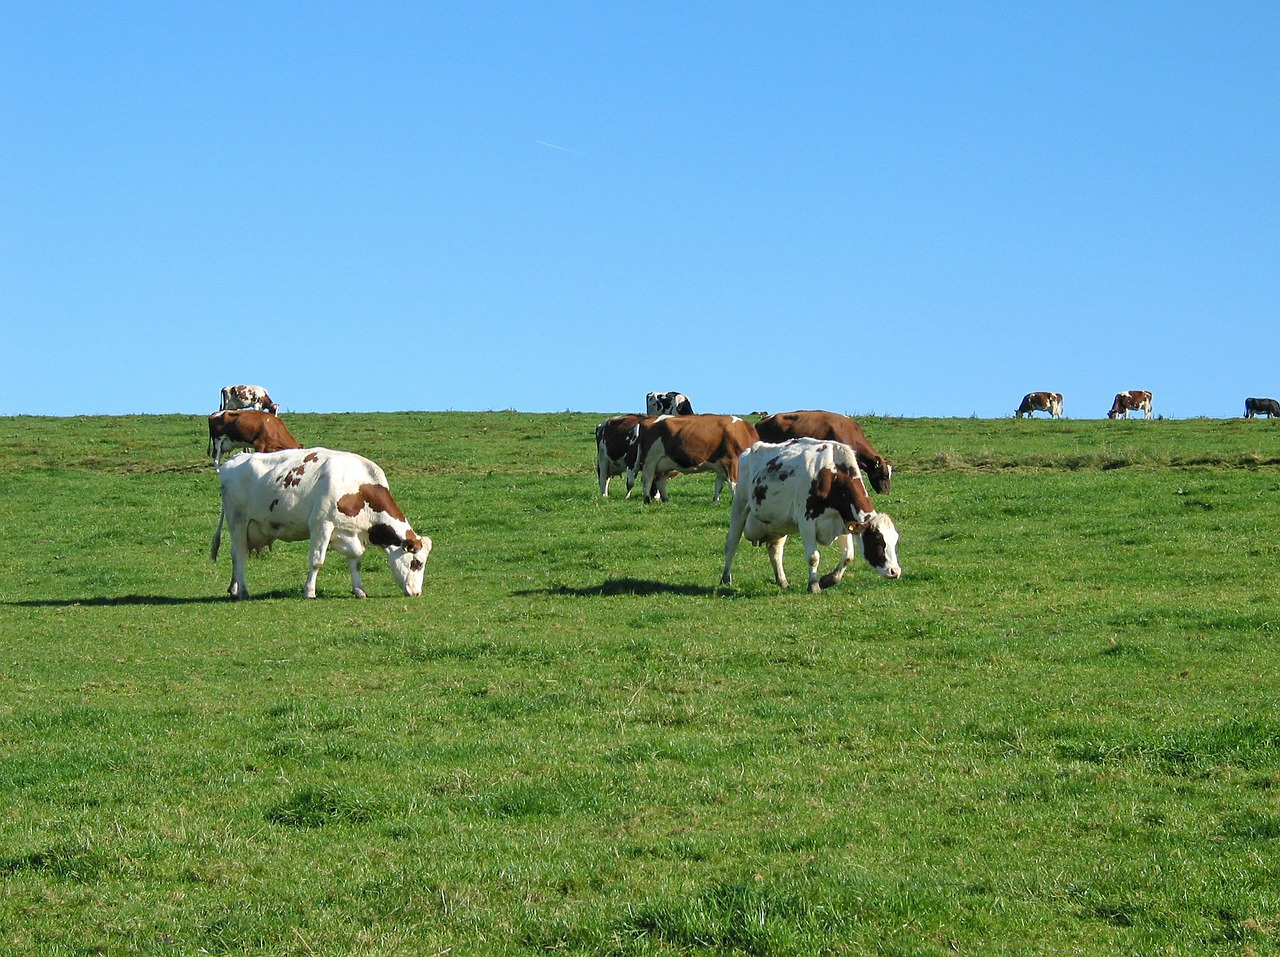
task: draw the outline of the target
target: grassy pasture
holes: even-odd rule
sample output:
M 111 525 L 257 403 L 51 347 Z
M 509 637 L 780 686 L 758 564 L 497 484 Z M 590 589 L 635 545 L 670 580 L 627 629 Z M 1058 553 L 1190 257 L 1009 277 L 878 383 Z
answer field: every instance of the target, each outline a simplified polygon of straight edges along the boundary
M 367 602 L 350 597 L 344 561 L 331 557 L 314 603 L 300 599 L 307 547 L 286 543 L 249 565 L 250 603 L 228 601 L 229 553 L 208 561 L 218 497 L 200 417 L 0 418 L 0 561 L 8 584 L 0 604 L 0 954 L 235 954 L 1248 954 L 1280 951 L 1280 676 L 1275 645 L 1280 626 L 1280 426 L 1266 421 L 863 419 L 864 428 L 896 466 L 894 493 L 877 501 L 899 523 L 904 579 L 888 583 L 862 565 L 822 596 L 774 587 L 763 549 L 740 549 L 733 589 L 718 589 L 729 503 L 712 504 L 709 476 L 676 478 L 668 506 L 596 495 L 592 430 L 602 415 L 495 412 L 289 416 L 301 441 L 361 452 L 382 464 L 410 521 L 435 540 L 422 599 L 403 599 L 380 555 L 366 561 Z M 793 543 L 787 568 L 801 582 L 803 559 Z

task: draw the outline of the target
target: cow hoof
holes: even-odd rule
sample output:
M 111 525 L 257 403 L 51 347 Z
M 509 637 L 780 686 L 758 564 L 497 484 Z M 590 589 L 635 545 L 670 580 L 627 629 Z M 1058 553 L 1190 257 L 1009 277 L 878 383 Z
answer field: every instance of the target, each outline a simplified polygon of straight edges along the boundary
M 839 579 L 834 576 L 829 574 L 821 578 L 818 584 L 821 589 L 831 588 L 838 583 Z
M 365 592 L 361 589 L 353 589 L 353 595 L 358 599 L 365 599 L 367 596 Z
M 822 590 L 822 585 L 818 582 L 815 581 L 810 583 L 808 587 L 809 593 L 814 594 L 819 594 Z

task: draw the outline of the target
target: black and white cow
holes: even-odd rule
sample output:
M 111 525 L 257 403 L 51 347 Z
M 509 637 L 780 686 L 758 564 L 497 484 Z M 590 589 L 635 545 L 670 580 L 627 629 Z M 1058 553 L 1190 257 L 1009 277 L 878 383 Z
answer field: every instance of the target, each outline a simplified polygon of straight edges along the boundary
M 1280 402 L 1270 398 L 1251 398 L 1245 399 L 1245 418 L 1251 418 L 1255 416 L 1265 415 L 1269 418 L 1280 416 Z
M 597 473 L 601 497 L 608 497 L 608 486 L 611 476 L 626 475 L 627 498 L 631 494 L 639 468 L 640 434 L 645 424 L 654 422 L 657 417 L 634 414 L 621 414 L 609 418 L 599 424 L 595 430 L 597 450 Z
M 776 444 L 760 442 L 751 446 L 740 458 L 738 490 L 733 499 L 721 584 L 731 584 L 731 570 L 735 552 L 743 535 L 754 544 L 767 543 L 776 581 L 783 588 L 789 587 L 783 567 L 783 552 L 788 534 L 800 534 L 809 564 L 809 591 L 815 593 L 838 583 L 859 549 L 869 564 L 887 578 L 898 579 L 902 573 L 897 557 L 898 533 L 890 516 L 875 510 L 863 482 L 854 448 L 835 441 L 799 438 Z M 840 539 L 841 557 L 837 567 L 819 579 L 820 545 L 825 545 Z
M 219 467 L 222 508 L 211 546 L 211 560 L 217 559 L 224 520 L 227 525 L 232 555 L 233 576 L 228 592 L 235 600 L 248 598 L 244 569 L 249 552 L 257 552 L 277 541 L 311 541 L 310 563 L 302 594 L 308 598 L 316 597 L 316 579 L 330 545 L 348 558 L 353 595 L 366 598 L 359 571 L 362 555 L 371 544 L 386 550 L 393 576 L 405 595 L 415 597 L 421 595 L 425 561 L 432 547 L 431 538 L 417 535 L 393 499 L 384 472 L 375 463 L 352 453 L 319 448 L 304 448 L 262 453 L 238 453 Z
M 646 397 L 646 410 L 649 415 L 689 415 L 694 414 L 689 398 L 685 394 L 678 392 L 649 392 Z

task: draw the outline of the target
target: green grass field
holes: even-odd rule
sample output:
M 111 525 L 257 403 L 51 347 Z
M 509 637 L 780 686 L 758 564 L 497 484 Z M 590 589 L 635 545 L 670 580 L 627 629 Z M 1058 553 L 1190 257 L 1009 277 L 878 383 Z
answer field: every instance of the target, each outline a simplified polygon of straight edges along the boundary
M 669 505 L 597 496 L 592 431 L 602 415 L 493 413 L 290 415 L 300 441 L 363 453 L 381 464 L 415 529 L 435 539 L 422 599 L 403 598 L 377 550 L 366 558 L 366 602 L 350 597 L 345 562 L 331 555 L 315 602 L 301 599 L 307 546 L 284 543 L 248 566 L 249 603 L 228 600 L 229 554 L 208 560 L 219 497 L 201 416 L 0 420 L 0 881 L 0 953 L 19 955 L 233 954 L 366 955 L 1259 954 L 1280 951 L 1280 515 L 1280 422 L 864 418 L 867 434 L 895 463 L 894 494 L 876 499 L 898 522 L 903 579 L 889 582 L 859 563 L 838 587 L 817 596 L 775 588 L 764 549 L 740 549 L 731 589 L 718 588 L 729 503 L 712 504 L 710 475 L 673 479 Z M 793 544 L 787 570 L 802 583 L 804 558 Z

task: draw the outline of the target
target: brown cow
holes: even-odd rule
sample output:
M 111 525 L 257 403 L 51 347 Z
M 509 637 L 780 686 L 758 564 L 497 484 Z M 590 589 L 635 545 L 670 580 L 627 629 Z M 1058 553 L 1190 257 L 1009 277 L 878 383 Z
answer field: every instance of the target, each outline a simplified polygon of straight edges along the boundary
M 758 439 L 757 430 L 738 416 L 707 414 L 681 416 L 660 416 L 649 425 L 640 429 L 640 449 L 639 456 L 646 504 L 657 496 L 664 502 L 668 501 L 666 486 L 670 472 L 686 473 L 712 471 L 716 476 L 713 501 L 718 501 L 722 487 L 727 482 L 732 490 L 736 487 L 739 456 Z
M 870 443 L 858 422 L 844 415 L 820 410 L 809 410 L 773 414 L 761 419 L 755 426 L 761 441 L 779 443 L 792 438 L 808 437 L 841 442 L 854 448 L 861 469 L 877 492 L 888 493 L 891 487 L 892 463 L 881 456 Z
M 289 432 L 280 418 L 268 412 L 247 409 L 222 411 L 211 414 L 208 421 L 210 440 L 209 451 L 213 456 L 214 464 L 219 465 L 226 448 L 251 446 L 258 452 L 272 452 L 303 447 Z
M 1021 418 L 1024 414 L 1033 419 L 1035 411 L 1047 412 L 1053 418 L 1060 418 L 1062 414 L 1062 408 L 1063 398 L 1062 394 L 1054 392 L 1032 392 L 1025 395 L 1014 416 Z
M 1150 419 L 1152 415 L 1152 393 L 1144 390 L 1130 390 L 1116 394 L 1111 408 L 1107 415 L 1109 419 L 1119 418 L 1122 413 L 1124 418 L 1129 419 L 1129 411 L 1143 411 L 1145 419 Z

